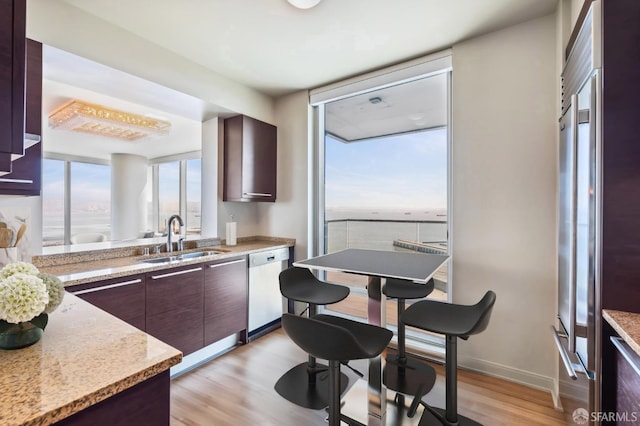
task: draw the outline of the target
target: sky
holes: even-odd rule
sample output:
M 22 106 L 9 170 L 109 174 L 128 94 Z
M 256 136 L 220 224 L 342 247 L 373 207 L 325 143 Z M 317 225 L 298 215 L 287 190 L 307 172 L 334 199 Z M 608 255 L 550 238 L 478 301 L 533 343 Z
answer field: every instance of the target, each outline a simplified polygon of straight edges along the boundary
M 98 205 L 109 207 L 110 201 L 110 167 L 108 166 L 76 162 L 71 163 L 71 182 L 72 208 L 84 208 L 87 206 L 94 207 Z M 43 188 L 44 202 L 56 200 L 56 204 L 63 202 L 64 194 L 64 161 L 56 160 L 49 160 L 45 159 L 43 162 Z
M 347 143 L 340 142 L 328 136 L 325 145 L 325 204 L 327 209 L 398 209 L 409 210 L 447 208 L 447 140 L 446 129 L 433 130 L 373 139 L 366 141 Z

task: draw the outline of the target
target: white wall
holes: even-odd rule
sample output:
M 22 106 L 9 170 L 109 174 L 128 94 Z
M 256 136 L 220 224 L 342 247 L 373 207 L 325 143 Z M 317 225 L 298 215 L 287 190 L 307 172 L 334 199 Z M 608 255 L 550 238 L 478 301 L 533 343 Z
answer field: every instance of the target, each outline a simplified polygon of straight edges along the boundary
M 581 9 L 585 1 L 586 0 L 562 0 L 565 2 L 570 2 L 571 15 L 570 16 L 570 25 L 571 29 L 575 26 Z
M 309 100 L 307 91 L 300 91 L 277 99 L 275 111 L 278 130 L 277 140 L 278 148 L 277 162 L 278 166 L 277 181 L 277 198 L 276 203 L 258 203 L 260 226 L 267 235 L 296 238 L 295 259 L 303 259 L 308 257 L 309 239 L 308 219 L 309 213 L 309 146 L 311 122 Z
M 496 292 L 497 300 L 489 328 L 484 333 L 459 344 L 460 365 L 552 390 L 555 373 L 556 353 L 548 326 L 555 323 L 556 265 L 556 118 L 557 93 L 555 15 L 544 17 L 457 44 L 453 48 L 453 148 L 453 199 L 451 213 L 453 224 L 452 247 L 453 303 L 475 303 L 488 289 Z
M 218 148 L 219 141 L 218 124 L 218 118 L 214 118 L 202 123 L 202 128 L 201 159 L 202 163 L 201 192 L 201 232 L 202 236 L 211 237 L 217 237 L 221 234 L 218 233 L 218 171 L 222 167 L 219 163 Z
M 273 100 L 267 96 L 186 59 L 172 52 L 61 1 L 39 0 L 29 0 L 27 11 L 27 37 L 162 85 L 210 102 L 226 109 L 243 113 L 267 122 L 274 122 Z
M 4 214 L 10 213 L 12 214 L 17 213 L 21 215 L 27 214 L 28 216 L 26 236 L 28 240 L 31 250 L 30 254 L 27 258 L 23 257 L 21 260 L 30 261 L 30 255 L 39 253 L 42 245 L 42 208 L 41 197 L 37 196 L 20 196 L 0 195 L 0 211 Z

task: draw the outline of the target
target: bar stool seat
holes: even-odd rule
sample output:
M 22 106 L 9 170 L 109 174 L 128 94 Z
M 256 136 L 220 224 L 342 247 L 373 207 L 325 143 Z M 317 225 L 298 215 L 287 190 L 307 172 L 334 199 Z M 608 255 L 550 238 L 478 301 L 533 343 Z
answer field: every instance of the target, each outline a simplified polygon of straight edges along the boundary
M 474 305 L 461 305 L 429 300 L 417 302 L 407 309 L 402 316 L 402 320 L 405 324 L 425 330 L 445 335 L 446 341 L 446 408 L 444 409 L 430 407 L 420 399 L 426 392 L 419 391 L 415 398 L 408 413 L 409 417 L 413 417 L 419 404 L 426 406 L 419 424 L 430 424 L 428 418 L 434 417 L 445 425 L 480 425 L 469 418 L 458 415 L 457 408 L 457 338 L 467 340 L 470 336 L 484 331 L 488 325 L 496 297 L 494 291 L 487 291 L 480 301 Z
M 275 389 L 282 397 L 295 404 L 306 408 L 319 409 L 327 407 L 329 390 L 327 376 L 328 366 L 316 363 L 315 357 L 310 354 L 307 362 L 297 365 L 283 375 L 275 385 Z M 346 298 L 350 292 L 349 287 L 328 283 L 317 279 L 310 270 L 304 268 L 292 267 L 281 272 L 279 276 L 281 294 L 291 301 L 307 303 L 308 317 L 314 317 L 317 313 L 317 305 L 323 305 L 336 303 Z M 343 375 L 340 381 L 341 391 L 345 390 L 348 383 L 347 375 Z
M 280 290 L 283 296 L 289 299 L 314 305 L 323 305 L 336 303 L 346 298 L 350 292 L 349 288 L 345 286 L 328 283 L 317 279 L 309 269 L 303 268 L 293 267 L 286 270 L 282 271 L 279 278 L 280 282 Z
M 342 419 L 350 425 L 361 424 L 356 421 L 340 414 L 340 366 L 342 362 L 351 360 L 372 358 L 378 356 L 386 347 L 393 335 L 391 331 L 380 327 L 343 318 L 327 315 L 317 315 L 312 318 L 302 317 L 284 313 L 282 320 L 282 326 L 289 337 L 301 348 L 312 356 L 329 361 L 329 389 L 328 422 L 329 426 L 339 426 Z
M 397 355 L 387 356 L 386 363 L 383 373 L 383 381 L 386 387 L 401 394 L 416 395 L 419 389 L 431 388 L 435 384 L 436 376 L 435 369 L 429 365 L 407 357 L 406 352 L 405 324 L 400 320 L 405 309 L 407 299 L 421 299 L 429 295 L 434 289 L 434 279 L 429 280 L 426 284 L 422 284 L 400 279 L 388 278 L 381 291 L 388 297 L 397 299 L 397 335 L 398 351 Z M 398 399 L 401 395 L 396 395 L 398 405 L 404 405 Z
M 402 299 L 415 299 L 424 298 L 432 292 L 434 288 L 434 280 L 432 279 L 425 284 L 420 284 L 405 280 L 391 278 L 387 278 L 382 292 L 388 297 Z

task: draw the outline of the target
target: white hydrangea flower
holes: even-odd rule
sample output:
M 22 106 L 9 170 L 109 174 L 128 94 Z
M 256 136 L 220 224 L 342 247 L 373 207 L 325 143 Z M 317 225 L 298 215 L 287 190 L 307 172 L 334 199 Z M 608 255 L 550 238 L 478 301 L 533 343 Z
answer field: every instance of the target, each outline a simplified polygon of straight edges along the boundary
M 37 276 L 45 283 L 49 297 L 49 301 L 44 311 L 44 312 L 48 314 L 54 311 L 61 303 L 64 297 L 65 293 L 64 285 L 60 279 L 54 275 L 43 273 L 41 273 Z
M 36 276 L 39 274 L 39 270 L 35 266 L 30 263 L 24 262 L 14 262 L 7 265 L 0 270 L 0 278 L 3 279 L 7 278 L 15 274 L 24 274 Z
M 0 281 L 0 318 L 10 323 L 19 323 L 29 321 L 42 313 L 49 301 L 49 297 L 45 283 L 39 278 L 33 275 L 21 273 L 16 273 Z

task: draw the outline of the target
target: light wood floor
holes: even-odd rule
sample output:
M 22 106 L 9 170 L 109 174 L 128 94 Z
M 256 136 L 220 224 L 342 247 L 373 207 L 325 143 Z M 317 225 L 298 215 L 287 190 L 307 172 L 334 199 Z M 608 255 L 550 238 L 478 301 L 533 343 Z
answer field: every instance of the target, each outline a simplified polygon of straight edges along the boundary
M 277 330 L 248 344 L 238 348 L 172 381 L 171 388 L 171 426 L 185 425 L 282 426 L 325 426 L 326 413 L 322 410 L 315 411 L 301 408 L 281 398 L 273 388 L 278 378 L 290 368 L 305 360 L 307 355 L 291 342 L 282 330 Z M 547 426 L 573 424 L 566 421 L 562 413 L 554 409 L 549 393 L 475 373 L 459 371 L 459 412 L 486 425 L 543 425 Z M 444 406 L 444 367 L 434 364 L 438 375 L 436 385 L 425 399 L 435 405 Z M 388 415 L 388 424 L 417 424 L 417 419 L 411 422 L 407 419 L 398 422 L 395 415 Z

